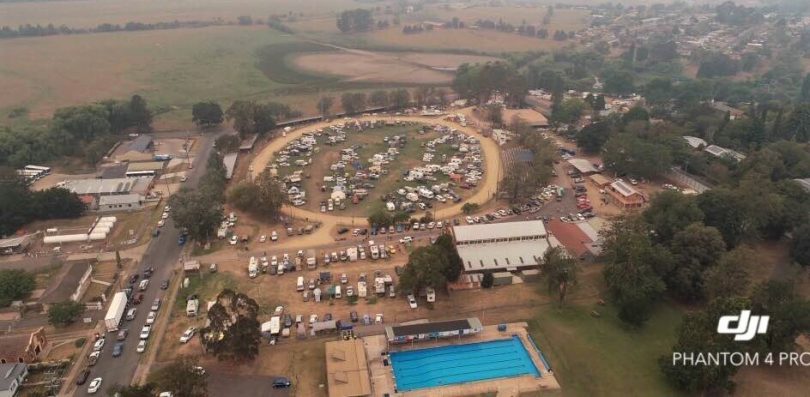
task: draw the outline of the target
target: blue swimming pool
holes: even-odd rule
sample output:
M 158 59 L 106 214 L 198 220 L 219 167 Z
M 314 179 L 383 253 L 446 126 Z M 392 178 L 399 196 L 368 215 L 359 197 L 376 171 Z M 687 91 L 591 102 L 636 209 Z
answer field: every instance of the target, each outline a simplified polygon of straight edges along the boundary
M 541 376 L 521 341 L 516 335 L 509 339 L 469 344 L 456 345 L 390 353 L 396 385 L 399 391 L 405 391 L 498 378 L 514 377 L 524 375 Z

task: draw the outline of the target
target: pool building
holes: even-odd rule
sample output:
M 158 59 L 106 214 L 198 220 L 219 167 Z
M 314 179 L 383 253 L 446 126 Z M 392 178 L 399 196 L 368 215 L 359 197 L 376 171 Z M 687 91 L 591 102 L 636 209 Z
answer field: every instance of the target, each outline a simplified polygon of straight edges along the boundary
M 528 333 L 526 323 L 514 323 L 502 325 L 483 326 L 479 319 L 473 318 L 434 322 L 420 321 L 386 327 L 384 334 L 371 335 L 352 341 L 327 342 L 327 376 L 330 397 L 377 396 L 421 397 L 426 396 L 469 396 L 495 392 L 499 395 L 516 395 L 527 392 L 560 389 L 547 361 Z

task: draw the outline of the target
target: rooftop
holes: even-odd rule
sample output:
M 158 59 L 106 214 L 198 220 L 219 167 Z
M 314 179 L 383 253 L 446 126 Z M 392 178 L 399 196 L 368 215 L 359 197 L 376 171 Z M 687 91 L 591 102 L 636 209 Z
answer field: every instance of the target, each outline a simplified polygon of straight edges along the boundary
M 637 190 L 630 185 L 623 181 L 618 180 L 613 182 L 610 186 L 617 192 L 621 194 L 621 195 L 625 197 L 629 197 L 634 195 L 641 194 Z
M 135 139 L 131 141 L 127 144 L 127 150 L 130 151 L 146 152 L 152 144 L 152 140 L 151 136 L 142 134 Z
M 238 153 L 228 153 L 223 158 L 223 162 L 226 169 L 226 179 L 231 179 L 235 170 L 235 167 L 238 156 Z
M 575 168 L 581 173 L 585 174 L 592 173 L 596 173 L 600 171 L 595 167 L 593 165 L 590 161 L 586 159 L 576 158 L 572 158 L 566 161 Z
M 27 364 L 19 363 L 6 363 L 4 364 L 0 364 L 0 391 L 5 391 L 10 389 L 12 382 L 13 382 L 24 373 L 27 371 Z
M 77 290 L 80 281 L 91 265 L 86 262 L 68 262 L 63 265 L 55 276 L 53 280 L 48 286 L 39 301 L 43 303 L 55 303 L 70 300 L 72 294 Z
M 691 136 L 683 136 L 689 146 L 696 149 L 702 146 L 705 147 L 708 145 L 706 141 L 700 138 Z
M 358 339 L 325 342 L 326 368 L 329 397 L 346 397 L 365 396 L 371 394 L 371 387 L 365 350 L 362 340 Z
M 6 239 L 0 239 L 0 249 L 13 248 L 22 245 L 27 245 L 30 241 L 33 235 L 34 234 L 27 234 L 27 235 L 8 238 Z
M 121 195 L 111 195 L 101 196 L 99 199 L 99 206 L 109 205 L 113 205 L 134 204 L 143 201 L 143 196 L 136 194 L 123 194 Z
M 462 330 L 471 329 L 481 329 L 482 325 L 479 318 L 473 318 L 421 323 L 406 325 L 401 325 L 386 327 L 386 333 L 389 337 L 397 337 L 424 334 L 437 333 Z
M 133 162 L 128 164 L 127 170 L 128 172 L 149 171 L 159 171 L 163 170 L 164 166 L 164 162 L 160 161 L 152 161 L 150 162 Z
M 258 138 L 258 134 L 255 134 L 250 137 L 246 138 L 241 141 L 239 149 L 242 150 L 249 151 L 247 150 L 252 150 Z
M 594 240 L 576 224 L 563 222 L 557 219 L 553 219 L 548 224 L 549 230 L 560 243 L 567 250 L 569 254 L 576 257 L 580 257 L 587 252 L 589 246 Z
M 456 242 L 473 241 L 479 240 L 504 239 L 519 237 L 538 236 L 546 236 L 546 230 L 542 220 L 534 220 L 532 221 L 525 221 L 485 224 L 463 225 L 453 227 L 453 232 Z
M 67 180 L 62 182 L 61 186 L 79 195 L 90 194 L 98 194 L 102 195 L 109 194 L 126 194 L 132 192 L 146 193 L 148 187 L 152 180 L 152 177 L 140 177 L 138 178 L 91 179 L 85 179 Z
M 510 124 L 514 117 L 518 117 L 526 122 L 533 127 L 544 127 L 549 125 L 548 119 L 544 115 L 537 111 L 532 109 L 503 109 L 503 119 Z
M 460 245 L 456 247 L 464 266 L 464 270 L 469 272 L 482 271 L 516 269 L 520 267 L 535 266 L 540 264 L 544 255 L 550 246 L 548 240 L 542 239 L 508 242 Z

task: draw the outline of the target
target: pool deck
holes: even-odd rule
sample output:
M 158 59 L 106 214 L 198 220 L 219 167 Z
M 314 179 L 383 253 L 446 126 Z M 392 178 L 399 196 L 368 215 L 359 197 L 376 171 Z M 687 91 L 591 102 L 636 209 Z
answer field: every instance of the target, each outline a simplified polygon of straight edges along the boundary
M 368 359 L 369 369 L 371 380 L 372 396 L 382 397 L 386 393 L 392 396 L 411 397 L 426 397 L 440 396 L 444 397 L 476 395 L 491 392 L 496 392 L 498 397 L 511 396 L 517 397 L 524 392 L 561 389 L 553 373 L 548 371 L 534 346 L 529 340 L 526 323 L 509 323 L 505 332 L 497 331 L 497 325 L 485 326 L 482 332 L 467 337 L 442 339 L 434 341 L 411 344 L 392 345 L 391 351 L 402 351 L 460 344 L 474 343 L 505 339 L 515 335 L 519 337 L 541 375 L 540 379 L 527 375 L 516 377 L 495 379 L 395 393 L 395 385 L 392 366 L 384 366 L 382 353 L 386 351 L 387 345 L 384 334 L 364 337 L 363 341 Z

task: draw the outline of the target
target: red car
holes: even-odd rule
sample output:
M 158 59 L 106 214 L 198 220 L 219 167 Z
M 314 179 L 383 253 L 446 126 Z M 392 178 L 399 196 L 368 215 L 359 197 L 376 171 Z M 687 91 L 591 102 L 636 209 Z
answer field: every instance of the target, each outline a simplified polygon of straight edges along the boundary
M 138 304 L 139 304 L 143 301 L 144 297 L 144 295 L 143 293 L 139 293 L 137 294 L 136 294 L 133 300 L 133 303 L 137 305 Z

